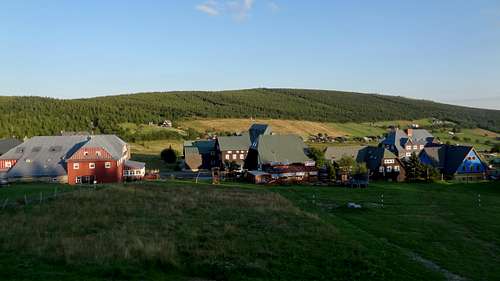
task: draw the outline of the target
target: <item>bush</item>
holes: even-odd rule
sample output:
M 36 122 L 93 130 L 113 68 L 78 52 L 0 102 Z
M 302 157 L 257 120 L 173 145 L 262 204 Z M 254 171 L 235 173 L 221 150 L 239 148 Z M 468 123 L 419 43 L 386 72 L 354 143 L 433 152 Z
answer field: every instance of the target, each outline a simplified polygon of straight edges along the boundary
M 178 159 L 177 153 L 171 146 L 170 147 L 161 151 L 160 158 L 166 163 L 172 164 L 177 162 L 177 157 Z

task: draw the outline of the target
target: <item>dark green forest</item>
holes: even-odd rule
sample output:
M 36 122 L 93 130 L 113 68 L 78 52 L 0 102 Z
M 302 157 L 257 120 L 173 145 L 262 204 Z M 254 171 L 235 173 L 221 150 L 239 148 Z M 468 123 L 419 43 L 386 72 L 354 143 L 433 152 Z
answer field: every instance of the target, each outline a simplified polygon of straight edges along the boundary
M 89 131 L 92 125 L 97 133 L 120 133 L 117 125 L 124 122 L 141 123 L 158 122 L 164 119 L 176 120 L 194 118 L 247 118 L 251 117 L 336 122 L 365 122 L 403 119 L 408 120 L 433 117 L 457 123 L 464 127 L 478 127 L 500 132 L 500 111 L 460 107 L 423 100 L 418 100 L 392 96 L 335 91 L 287 89 L 250 89 L 243 90 L 212 92 L 163 92 L 143 93 L 70 100 L 36 97 L 0 97 L 1 116 L 0 121 L 0 137 L 15 136 L 19 137 L 56 134 L 62 131 Z

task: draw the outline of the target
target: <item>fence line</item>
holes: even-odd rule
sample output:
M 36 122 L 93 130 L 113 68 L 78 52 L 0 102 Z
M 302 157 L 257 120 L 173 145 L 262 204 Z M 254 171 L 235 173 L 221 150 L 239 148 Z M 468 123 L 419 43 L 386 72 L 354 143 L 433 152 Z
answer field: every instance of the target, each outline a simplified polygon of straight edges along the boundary
M 95 185 L 90 185 L 86 187 L 80 186 L 76 187 L 63 191 L 59 191 L 58 186 L 55 187 L 53 192 L 51 191 L 41 192 L 37 195 L 32 195 L 28 196 L 25 193 L 23 197 L 14 196 L 9 197 L 5 198 L 1 206 L 1 210 L 11 209 L 14 208 L 27 206 L 31 205 L 42 204 L 48 201 L 54 200 L 58 198 L 62 198 L 68 194 L 73 194 L 76 192 L 80 195 L 82 190 L 90 192 L 100 190 L 105 187 L 96 188 L 98 187 Z M 14 197 L 13 201 L 12 197 Z

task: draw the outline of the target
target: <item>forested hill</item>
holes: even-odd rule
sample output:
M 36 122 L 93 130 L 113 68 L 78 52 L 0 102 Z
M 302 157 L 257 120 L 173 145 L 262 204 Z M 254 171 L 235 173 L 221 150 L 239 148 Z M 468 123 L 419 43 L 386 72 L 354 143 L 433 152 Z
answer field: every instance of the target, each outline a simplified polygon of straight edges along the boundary
M 500 111 L 469 108 L 449 105 L 422 100 L 409 99 L 401 97 L 333 91 L 286 89 L 251 89 L 247 90 L 212 92 L 188 92 L 144 93 L 73 100 L 65 100 L 36 97 L 0 97 L 0 136 L 25 136 L 55 134 L 62 130 L 69 131 L 89 130 L 89 124 L 94 123 L 98 132 L 107 133 L 117 132 L 117 124 L 125 122 L 141 123 L 156 122 L 165 119 L 179 120 L 185 118 L 206 117 L 217 118 L 240 117 L 246 118 L 253 117 L 283 119 L 295 119 L 317 121 L 346 122 L 350 121 L 359 122 L 403 119 L 408 120 L 433 117 L 458 123 L 468 127 L 479 127 L 500 132 Z

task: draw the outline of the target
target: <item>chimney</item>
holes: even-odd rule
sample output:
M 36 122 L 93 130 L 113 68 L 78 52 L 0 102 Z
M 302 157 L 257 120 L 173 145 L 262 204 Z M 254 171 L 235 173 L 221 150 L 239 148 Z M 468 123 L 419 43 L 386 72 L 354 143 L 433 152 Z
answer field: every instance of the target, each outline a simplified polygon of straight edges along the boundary
M 407 131 L 407 133 L 408 137 L 412 137 L 413 133 L 413 129 L 412 128 L 408 128 Z

